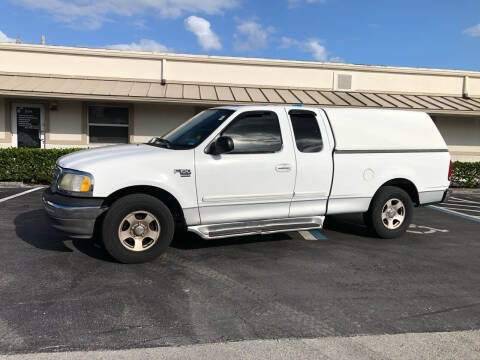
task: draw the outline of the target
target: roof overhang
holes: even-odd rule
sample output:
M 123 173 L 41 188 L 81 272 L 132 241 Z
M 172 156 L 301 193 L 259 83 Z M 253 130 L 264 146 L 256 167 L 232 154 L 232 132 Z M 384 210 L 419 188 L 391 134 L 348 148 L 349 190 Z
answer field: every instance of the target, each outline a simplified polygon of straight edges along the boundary
M 170 82 L 166 84 L 156 81 L 101 78 L 71 77 L 56 75 L 20 74 L 0 73 L 0 95 L 19 97 L 37 97 L 57 99 L 66 99 L 137 102 L 177 103 L 211 105 L 224 105 L 229 104 L 242 105 L 257 104 L 284 105 L 301 104 L 306 106 L 339 107 L 349 106 L 359 107 L 397 109 L 422 111 L 433 113 L 480 115 L 480 98 L 465 98 L 454 96 L 423 94 L 389 93 L 358 91 L 336 91 L 321 89 L 266 87 L 239 85 Z

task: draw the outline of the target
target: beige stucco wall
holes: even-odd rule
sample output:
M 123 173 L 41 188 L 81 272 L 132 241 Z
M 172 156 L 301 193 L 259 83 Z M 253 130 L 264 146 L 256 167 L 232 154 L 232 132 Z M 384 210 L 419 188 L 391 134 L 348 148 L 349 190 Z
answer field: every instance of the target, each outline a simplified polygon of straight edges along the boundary
M 49 53 L 8 51 L 0 51 L 0 67 L 1 71 L 28 73 L 49 74 L 85 76 L 151 79 L 158 79 L 161 74 L 161 62 L 157 60 L 139 59 L 133 59 L 118 57 L 84 56 L 53 53 Z
M 463 92 L 465 77 L 468 77 L 467 89 L 470 96 L 480 96 L 480 72 L 430 69 L 424 69 L 327 63 L 239 58 L 175 54 L 126 52 L 98 49 L 85 49 L 19 44 L 0 44 L 0 72 L 15 73 L 52 74 L 71 76 L 141 79 L 159 81 L 162 77 L 171 82 L 189 82 L 307 88 L 324 89 L 335 89 L 336 78 L 339 73 L 352 75 L 352 90 L 359 90 L 385 92 L 443 94 L 461 96 Z
M 166 74 L 168 79 L 181 82 L 195 82 L 229 84 L 241 84 L 263 86 L 271 86 L 294 87 L 331 89 L 333 85 L 333 72 L 330 70 L 319 69 L 304 67 L 283 67 L 263 66 L 243 64 L 229 64 L 175 61 L 168 61 L 166 67 Z
M 434 121 L 446 142 L 452 155 L 452 160 L 465 161 L 480 161 L 480 117 L 460 116 L 434 116 Z
M 5 140 L 6 132 L 5 134 L 6 124 L 6 117 L 7 119 L 6 113 L 5 100 L 2 98 L 0 98 L 0 141 Z
M 176 127 L 193 116 L 199 111 L 196 107 L 192 106 L 169 104 L 135 104 L 134 111 L 133 142 L 138 143 L 145 142 L 155 136 L 161 136 L 170 130 Z
M 49 139 L 52 142 L 78 142 L 82 140 L 82 103 L 73 101 L 65 102 L 67 101 L 58 102 L 57 111 L 49 111 Z
M 366 72 L 354 72 L 352 77 L 354 90 L 360 91 L 389 92 L 395 92 L 426 93 L 430 94 L 461 95 L 463 90 L 463 83 L 464 79 L 462 77 L 446 76 L 423 75 L 413 74 L 385 73 L 375 73 L 364 71 Z

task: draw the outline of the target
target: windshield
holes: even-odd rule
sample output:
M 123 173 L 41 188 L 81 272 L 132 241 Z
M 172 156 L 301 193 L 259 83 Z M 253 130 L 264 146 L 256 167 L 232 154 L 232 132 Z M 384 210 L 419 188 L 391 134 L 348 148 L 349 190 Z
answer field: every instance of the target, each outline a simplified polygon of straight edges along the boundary
M 198 114 L 178 127 L 161 137 L 154 137 L 147 143 L 151 145 L 165 147 L 173 149 L 190 149 L 194 148 L 202 142 L 216 129 L 231 115 L 236 111 L 228 109 L 208 109 Z

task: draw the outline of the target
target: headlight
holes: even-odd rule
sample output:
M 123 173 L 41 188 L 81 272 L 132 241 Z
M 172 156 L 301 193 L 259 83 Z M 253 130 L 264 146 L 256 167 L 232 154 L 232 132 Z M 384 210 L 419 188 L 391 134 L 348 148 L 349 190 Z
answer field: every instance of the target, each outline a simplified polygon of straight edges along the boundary
M 87 196 L 92 194 L 93 190 L 93 176 L 89 173 L 66 169 L 62 169 L 62 173 L 59 177 L 58 184 L 57 186 L 59 191 L 62 191 L 68 193 L 72 193 L 78 195 L 83 195 Z

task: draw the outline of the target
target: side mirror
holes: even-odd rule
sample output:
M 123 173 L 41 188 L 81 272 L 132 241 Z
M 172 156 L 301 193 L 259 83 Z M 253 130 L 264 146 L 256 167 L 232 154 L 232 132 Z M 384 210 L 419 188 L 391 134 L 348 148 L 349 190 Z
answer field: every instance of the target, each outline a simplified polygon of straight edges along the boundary
M 217 155 L 230 152 L 235 149 L 234 148 L 234 143 L 232 138 L 228 136 L 220 136 L 213 144 L 213 148 L 211 148 L 211 153 Z

